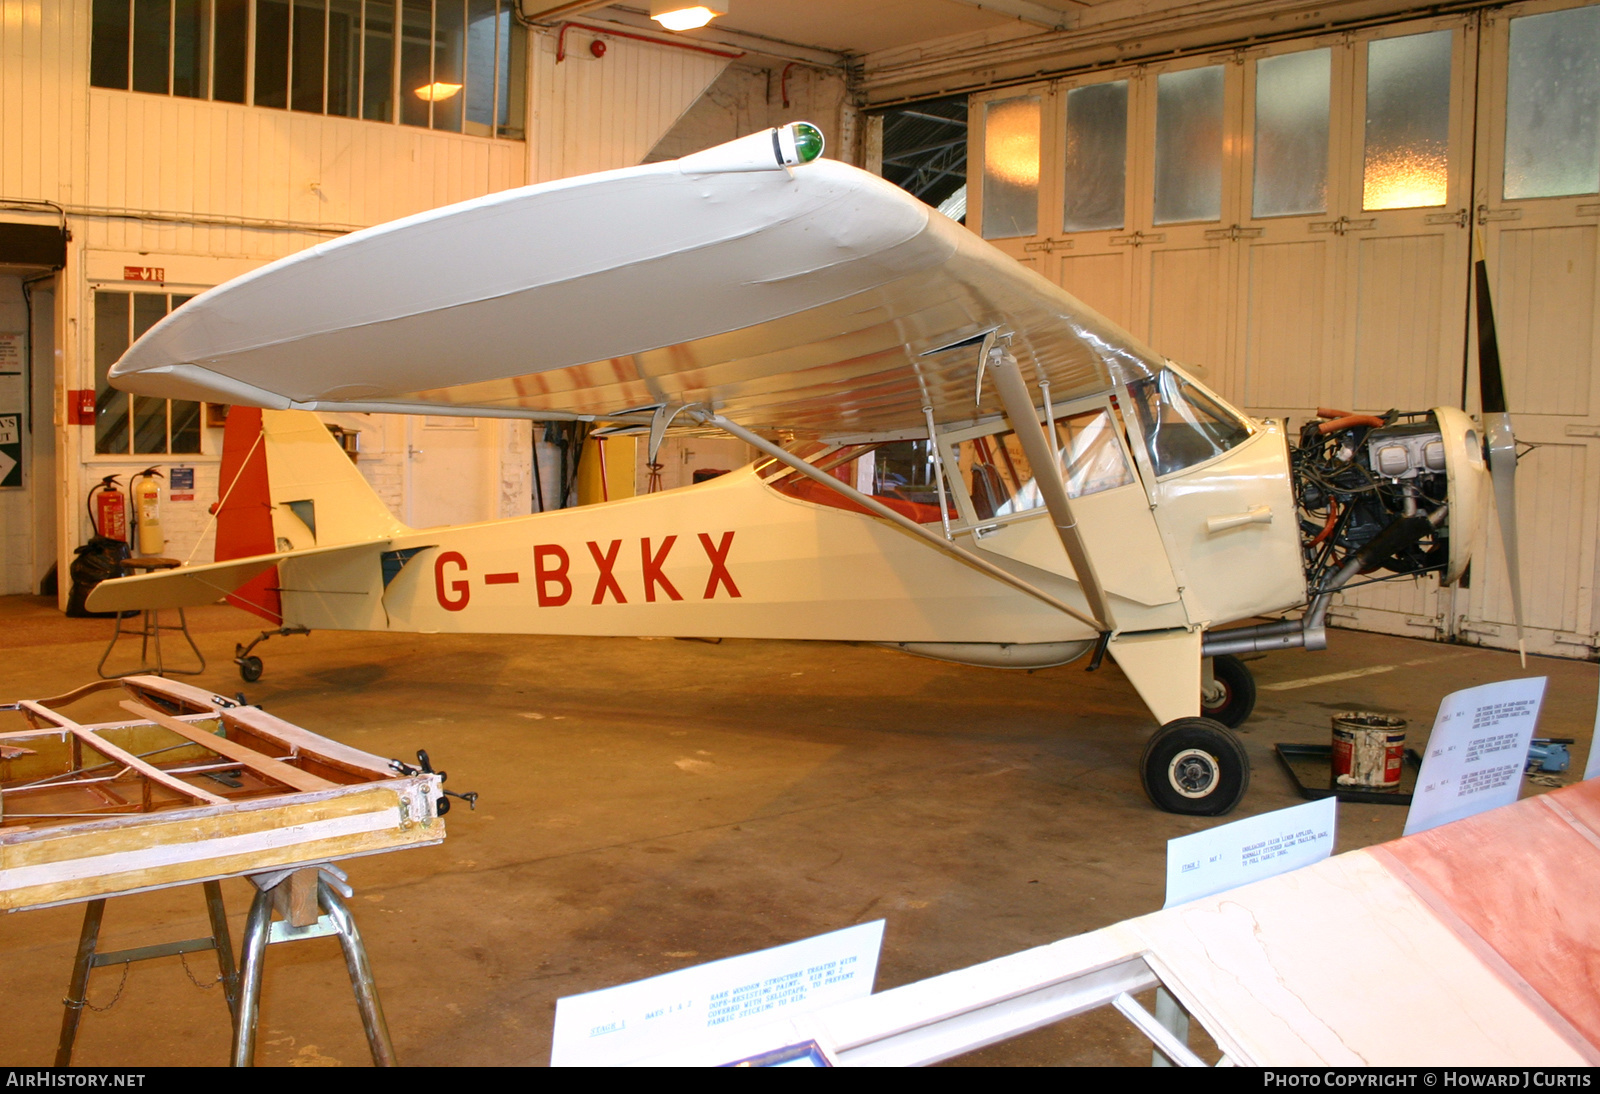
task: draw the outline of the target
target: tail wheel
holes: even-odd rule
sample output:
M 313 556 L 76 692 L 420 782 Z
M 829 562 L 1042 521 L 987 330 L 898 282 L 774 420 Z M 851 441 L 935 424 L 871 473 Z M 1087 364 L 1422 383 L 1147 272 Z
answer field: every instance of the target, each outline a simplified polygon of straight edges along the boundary
M 241 678 L 248 683 L 258 682 L 263 672 L 263 663 L 260 657 L 252 655 L 246 655 L 238 659 L 238 665 Z
M 1202 716 L 1232 729 L 1241 726 L 1253 710 L 1256 699 L 1256 684 L 1250 671 L 1240 659 L 1232 655 L 1218 655 L 1213 658 L 1213 681 L 1209 688 L 1202 683 L 1201 706 Z
M 1199 816 L 1221 816 L 1231 811 L 1240 801 L 1249 785 L 1250 763 L 1242 743 L 1226 726 L 1207 718 L 1181 718 L 1165 724 L 1148 742 L 1141 764 L 1144 787 L 1153 804 L 1166 812 Z

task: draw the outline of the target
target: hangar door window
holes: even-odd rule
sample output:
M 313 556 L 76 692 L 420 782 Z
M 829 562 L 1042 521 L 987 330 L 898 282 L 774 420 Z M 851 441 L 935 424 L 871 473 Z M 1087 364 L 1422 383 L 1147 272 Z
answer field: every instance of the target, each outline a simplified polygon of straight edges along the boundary
M 113 389 L 108 382 L 109 369 L 134 341 L 191 296 L 163 293 L 96 291 L 94 295 L 94 330 L 96 393 L 95 453 L 109 455 L 199 454 L 201 450 L 201 403 L 133 395 Z
M 390 122 L 482 136 L 522 138 L 527 35 L 512 18 L 512 0 L 93 0 L 90 81 L 93 86 Z

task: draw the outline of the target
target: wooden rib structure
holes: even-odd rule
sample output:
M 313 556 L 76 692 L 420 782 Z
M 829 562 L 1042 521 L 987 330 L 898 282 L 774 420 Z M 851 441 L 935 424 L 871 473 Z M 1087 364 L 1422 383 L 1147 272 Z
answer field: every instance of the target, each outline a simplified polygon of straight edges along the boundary
M 0 733 L 0 911 L 48 906 L 442 842 L 446 831 L 434 805 L 441 794 L 438 775 L 397 775 L 386 760 L 305 731 L 256 707 L 243 706 L 199 688 L 148 675 L 92 684 L 63 695 L 0 706 L 21 716 L 27 727 Z M 119 705 L 133 719 L 85 724 L 62 711 L 112 688 L 124 693 Z

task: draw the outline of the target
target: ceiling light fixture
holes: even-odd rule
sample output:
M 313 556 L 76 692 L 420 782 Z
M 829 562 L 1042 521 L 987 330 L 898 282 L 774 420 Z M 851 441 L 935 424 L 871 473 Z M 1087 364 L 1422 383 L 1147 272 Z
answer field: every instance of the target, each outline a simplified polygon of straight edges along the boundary
M 688 0 L 651 0 L 650 17 L 668 30 L 677 31 L 694 29 L 705 26 L 714 18 L 728 14 L 729 0 L 702 0 L 698 3 Z
M 415 94 L 424 101 L 437 102 L 449 99 L 458 93 L 464 85 L 441 82 L 435 82 L 416 89 Z

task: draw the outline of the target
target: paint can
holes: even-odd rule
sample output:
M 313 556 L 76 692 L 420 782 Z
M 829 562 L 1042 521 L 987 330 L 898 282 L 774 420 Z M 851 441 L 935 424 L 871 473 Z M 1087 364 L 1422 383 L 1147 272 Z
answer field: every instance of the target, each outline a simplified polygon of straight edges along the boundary
M 1358 787 L 1380 789 L 1395 789 L 1399 786 L 1404 758 L 1406 720 L 1383 715 L 1365 712 L 1343 712 L 1332 718 L 1332 759 L 1331 778 L 1333 787 Z

